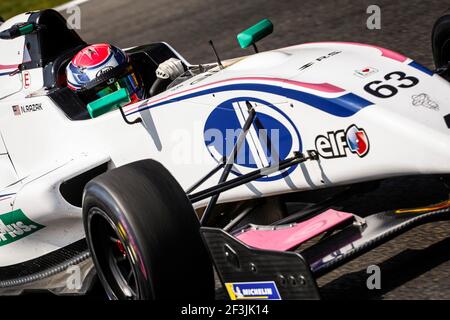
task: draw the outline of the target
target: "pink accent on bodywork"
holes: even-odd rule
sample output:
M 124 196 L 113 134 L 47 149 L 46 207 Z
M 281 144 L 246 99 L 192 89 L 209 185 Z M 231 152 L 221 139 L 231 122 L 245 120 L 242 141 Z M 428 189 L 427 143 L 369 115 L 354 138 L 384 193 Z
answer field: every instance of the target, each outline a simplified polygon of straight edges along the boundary
M 237 235 L 236 238 L 250 246 L 258 249 L 280 251 L 286 251 L 292 249 L 326 231 L 331 229 L 340 224 L 352 218 L 352 214 L 331 209 L 330 209 L 306 221 L 297 224 L 292 227 L 283 227 L 277 230 L 262 230 L 250 229 Z
M 307 88 L 318 91 L 330 93 L 338 93 L 346 91 L 343 89 L 328 83 L 315 84 L 311 83 L 302 82 L 291 80 L 285 80 L 281 79 L 279 80 L 285 83 Z M 259 80 L 264 80 L 264 78 L 259 78 Z
M 398 53 L 388 49 L 372 45 L 365 44 L 361 43 L 345 42 L 343 42 L 341 43 L 347 44 L 376 48 L 382 52 L 382 56 L 401 62 L 407 61 L 405 60 L 408 58 Z
M 361 43 L 353 42 L 317 42 L 315 43 L 307 43 L 310 44 L 322 44 L 326 43 L 343 44 L 353 45 L 358 46 L 369 47 L 377 49 L 381 51 L 382 55 L 382 56 L 401 62 L 405 62 L 407 59 L 407 57 L 403 55 L 388 49 L 381 47 L 378 46 Z

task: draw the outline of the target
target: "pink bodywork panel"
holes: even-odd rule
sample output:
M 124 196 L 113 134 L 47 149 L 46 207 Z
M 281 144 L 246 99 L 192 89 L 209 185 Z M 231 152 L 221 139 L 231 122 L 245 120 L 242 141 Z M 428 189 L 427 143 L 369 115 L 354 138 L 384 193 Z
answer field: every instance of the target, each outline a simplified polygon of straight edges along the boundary
M 257 230 L 252 228 L 235 236 L 237 238 L 249 246 L 259 249 L 279 251 L 286 251 L 292 249 L 326 231 L 331 229 L 347 220 L 351 219 L 353 215 L 348 213 L 330 209 L 306 221 L 296 224 L 292 227 L 287 227 L 285 226 L 277 230 Z
M 405 62 L 407 59 L 407 57 L 401 54 L 385 48 L 373 45 L 361 43 L 353 42 L 317 42 L 320 43 L 328 43 L 345 44 L 358 46 L 369 47 L 377 49 L 381 52 L 384 57 L 395 60 L 401 62 Z
M 407 59 L 408 58 L 401 54 L 388 49 L 377 46 L 366 44 L 361 43 L 343 42 L 339 42 L 341 43 L 353 45 L 369 47 L 375 48 L 381 51 L 382 52 L 382 56 L 401 62 L 403 62 L 407 60 Z

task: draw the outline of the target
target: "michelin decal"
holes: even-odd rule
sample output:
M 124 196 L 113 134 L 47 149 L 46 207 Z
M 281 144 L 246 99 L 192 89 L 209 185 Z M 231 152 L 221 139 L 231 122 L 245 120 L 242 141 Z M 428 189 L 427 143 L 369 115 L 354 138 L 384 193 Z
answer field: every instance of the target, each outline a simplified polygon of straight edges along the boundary
M 250 282 L 228 283 L 225 284 L 227 291 L 232 301 L 233 300 L 282 300 L 275 282 L 271 281 L 269 282 Z

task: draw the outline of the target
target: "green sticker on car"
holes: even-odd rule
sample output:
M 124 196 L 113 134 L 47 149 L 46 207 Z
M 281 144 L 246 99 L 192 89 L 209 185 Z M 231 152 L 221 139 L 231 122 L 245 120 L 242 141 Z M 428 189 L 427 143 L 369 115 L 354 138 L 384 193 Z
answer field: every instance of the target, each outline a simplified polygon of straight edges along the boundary
M 34 222 L 25 215 L 21 209 L 4 214 L 0 215 L 0 247 L 14 242 L 26 237 L 39 230 L 46 227 Z

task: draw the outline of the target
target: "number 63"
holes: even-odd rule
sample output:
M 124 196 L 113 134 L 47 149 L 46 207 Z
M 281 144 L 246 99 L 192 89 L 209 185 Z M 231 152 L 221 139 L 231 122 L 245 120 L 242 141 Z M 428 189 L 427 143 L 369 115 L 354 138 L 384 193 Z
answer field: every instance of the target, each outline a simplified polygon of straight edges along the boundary
M 402 83 L 396 87 L 388 84 L 383 84 L 383 81 L 374 81 L 367 84 L 364 88 L 365 91 L 377 97 L 382 98 L 389 98 L 395 96 L 398 92 L 398 88 L 410 88 L 415 86 L 419 83 L 419 79 L 412 76 L 408 76 L 403 72 L 399 71 L 395 71 L 385 75 L 384 79 L 387 80 L 395 79 Z

